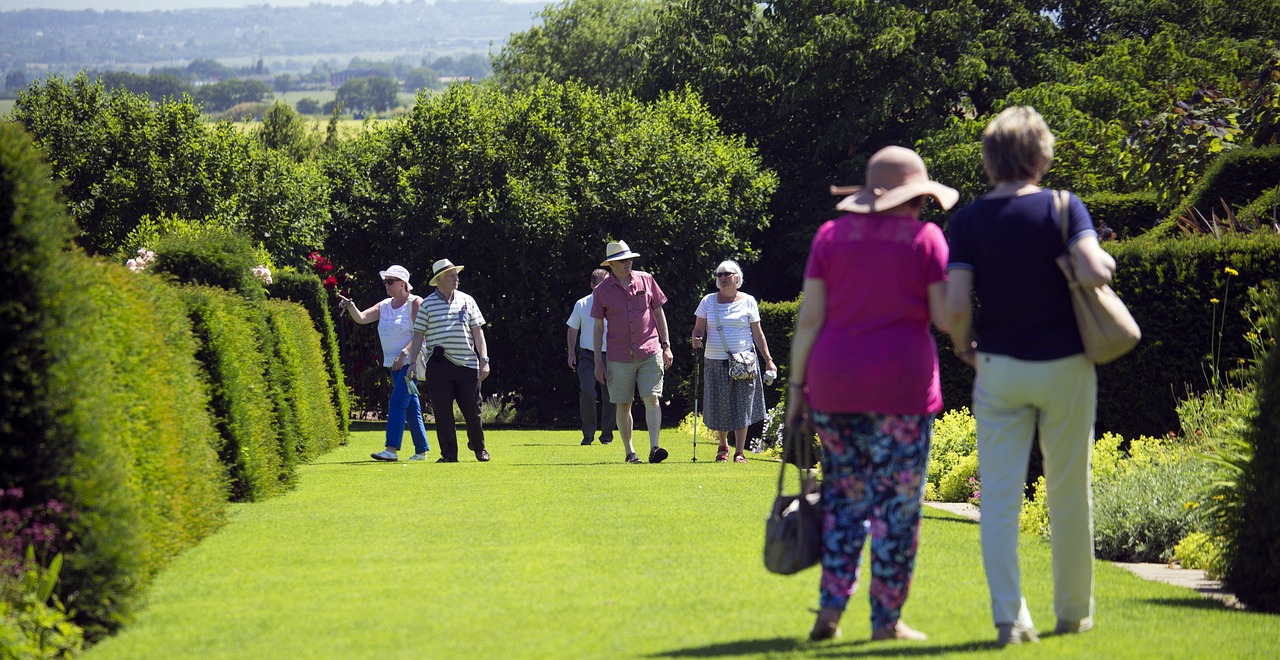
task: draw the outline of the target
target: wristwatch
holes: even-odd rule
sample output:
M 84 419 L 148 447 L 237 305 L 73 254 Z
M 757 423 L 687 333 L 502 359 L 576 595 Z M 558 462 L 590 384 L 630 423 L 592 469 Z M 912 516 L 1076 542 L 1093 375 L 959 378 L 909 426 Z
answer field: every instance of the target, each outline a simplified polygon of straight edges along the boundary
M 660 348 L 664 348 L 665 349 L 670 347 L 670 343 L 668 342 L 660 342 Z
M 483 362 L 486 363 L 490 363 L 490 358 L 486 356 L 478 358 Z

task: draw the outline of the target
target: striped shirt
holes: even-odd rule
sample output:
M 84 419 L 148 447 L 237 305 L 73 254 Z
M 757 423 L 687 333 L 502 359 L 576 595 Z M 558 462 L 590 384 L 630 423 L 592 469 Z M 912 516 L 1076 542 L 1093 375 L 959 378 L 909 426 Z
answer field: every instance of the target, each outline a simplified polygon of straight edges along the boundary
M 414 325 L 414 332 L 425 334 L 422 351 L 430 354 L 437 345 L 443 347 L 446 359 L 459 366 L 478 369 L 480 362 L 475 350 L 472 328 L 484 325 L 485 321 L 474 299 L 461 291 L 455 289 L 452 301 L 446 301 L 438 290 L 423 298 Z

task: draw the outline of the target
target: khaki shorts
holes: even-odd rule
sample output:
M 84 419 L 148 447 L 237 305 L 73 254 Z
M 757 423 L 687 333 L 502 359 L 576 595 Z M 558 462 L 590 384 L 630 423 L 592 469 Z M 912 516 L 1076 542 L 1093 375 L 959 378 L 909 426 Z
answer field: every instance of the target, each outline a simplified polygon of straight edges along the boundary
M 661 352 L 651 356 L 627 362 L 606 360 L 608 372 L 607 381 L 610 402 L 617 404 L 628 404 L 632 402 L 637 388 L 642 398 L 649 396 L 660 396 L 662 392 L 664 371 Z

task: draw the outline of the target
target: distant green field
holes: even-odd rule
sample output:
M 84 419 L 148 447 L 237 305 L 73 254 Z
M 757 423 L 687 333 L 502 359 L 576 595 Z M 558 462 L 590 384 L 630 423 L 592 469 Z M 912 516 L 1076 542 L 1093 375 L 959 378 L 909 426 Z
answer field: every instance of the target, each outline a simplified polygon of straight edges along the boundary
M 296 108 L 298 101 L 307 98 L 315 100 L 322 106 L 335 100 L 336 90 L 319 90 L 293 91 L 282 93 L 276 93 L 274 98 L 285 101 L 291 106 Z M 416 98 L 414 94 L 405 93 L 401 92 L 398 96 L 400 102 L 404 107 L 409 108 L 413 106 Z

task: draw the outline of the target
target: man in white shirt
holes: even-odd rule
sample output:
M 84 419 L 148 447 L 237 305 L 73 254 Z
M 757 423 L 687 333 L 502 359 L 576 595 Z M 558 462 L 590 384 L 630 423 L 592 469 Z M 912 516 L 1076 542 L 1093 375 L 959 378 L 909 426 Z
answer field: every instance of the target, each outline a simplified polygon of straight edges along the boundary
M 579 404 L 583 437 L 581 445 L 590 445 L 594 440 L 597 426 L 600 430 L 600 443 L 604 445 L 610 444 L 616 423 L 616 405 L 610 402 L 607 394 L 603 393 L 594 375 L 594 348 L 592 344 L 595 320 L 590 313 L 594 296 L 590 294 L 576 301 L 567 323 L 567 359 L 569 368 L 575 370 L 579 378 L 580 390 Z M 592 290 L 610 274 L 605 268 L 597 268 L 591 275 Z

